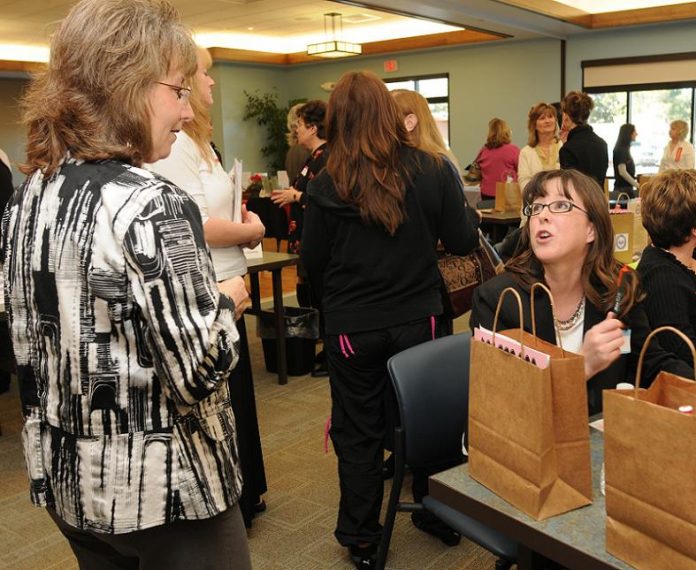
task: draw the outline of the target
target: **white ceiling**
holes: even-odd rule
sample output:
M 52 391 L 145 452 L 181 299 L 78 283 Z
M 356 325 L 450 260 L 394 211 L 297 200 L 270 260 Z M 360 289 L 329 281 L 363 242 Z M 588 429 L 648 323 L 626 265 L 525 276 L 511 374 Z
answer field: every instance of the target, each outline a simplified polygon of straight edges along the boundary
M 557 14 L 559 4 L 567 4 L 596 14 L 610 6 L 613 10 L 688 2 L 685 0 L 530 0 L 341 0 L 337 2 L 325 0 L 170 0 L 179 10 L 184 21 L 191 26 L 202 45 L 279 53 L 294 53 L 303 51 L 307 44 L 325 40 L 323 13 L 340 12 L 343 16 L 343 40 L 364 43 L 450 31 L 467 27 L 495 32 L 517 39 L 536 37 L 564 38 L 579 33 L 589 33 L 589 29 L 535 12 L 543 8 L 547 13 Z M 76 0 L 0 0 L 0 60 L 47 61 L 50 33 Z M 447 22 L 460 28 L 449 27 L 442 24 Z M 408 18 L 404 15 L 415 16 L 419 19 Z

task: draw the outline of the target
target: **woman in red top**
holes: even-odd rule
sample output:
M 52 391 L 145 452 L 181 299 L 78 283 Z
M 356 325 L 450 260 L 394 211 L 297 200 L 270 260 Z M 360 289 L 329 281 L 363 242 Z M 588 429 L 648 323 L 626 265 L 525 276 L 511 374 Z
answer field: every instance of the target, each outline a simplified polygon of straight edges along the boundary
M 503 119 L 493 118 L 489 123 L 489 131 L 486 143 L 479 153 L 477 159 L 481 174 L 481 196 L 483 200 L 495 199 L 496 183 L 502 181 L 506 181 L 509 176 L 512 181 L 517 181 L 518 161 L 520 150 L 517 146 L 511 143 L 511 129 Z

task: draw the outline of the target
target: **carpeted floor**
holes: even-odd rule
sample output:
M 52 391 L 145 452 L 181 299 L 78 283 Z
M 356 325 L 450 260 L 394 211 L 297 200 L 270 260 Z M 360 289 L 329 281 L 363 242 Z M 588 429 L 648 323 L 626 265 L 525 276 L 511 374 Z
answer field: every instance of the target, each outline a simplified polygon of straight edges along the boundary
M 260 341 L 255 336 L 254 318 L 246 316 L 249 329 L 259 417 L 269 490 L 265 497 L 268 510 L 256 518 L 248 535 L 253 565 L 256 570 L 315 569 L 352 569 L 345 548 L 340 547 L 333 537 L 338 498 L 336 459 L 331 448 L 324 454 L 324 427 L 330 408 L 328 379 L 306 376 L 290 378 L 288 385 L 279 386 L 275 375 L 265 371 Z M 0 567 L 14 570 L 77 569 L 77 564 L 67 544 L 43 510 L 32 506 L 29 501 L 26 477 L 19 439 L 21 424 L 16 382 L 10 392 L 0 395 L 0 421 L 2 425 L 0 440 Z M 465 540 L 458 547 L 448 548 L 436 539 L 414 528 L 407 514 L 398 514 L 387 567 L 394 570 L 447 569 L 472 570 L 493 568 L 495 560 L 492 555 Z M 385 498 L 390 488 L 388 483 L 385 490 Z

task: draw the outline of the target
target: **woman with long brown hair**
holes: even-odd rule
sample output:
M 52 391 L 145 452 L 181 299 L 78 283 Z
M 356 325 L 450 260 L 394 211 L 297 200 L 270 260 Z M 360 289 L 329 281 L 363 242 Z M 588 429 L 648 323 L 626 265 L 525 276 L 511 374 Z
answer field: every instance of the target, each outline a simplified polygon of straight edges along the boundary
M 630 378 L 636 368 L 637 357 L 650 330 L 642 302 L 637 273 L 624 270 L 613 254 L 613 232 L 605 199 L 597 183 L 591 178 L 575 170 L 554 170 L 539 173 L 532 178 L 524 192 L 525 213 L 530 219 L 521 231 L 520 253 L 508 262 L 505 273 L 485 283 L 475 293 L 470 325 L 491 328 L 501 292 L 508 287 L 516 289 L 522 296 L 525 328 L 531 332 L 530 287 L 534 282 L 544 282 L 555 297 L 553 308 L 542 290 L 535 299 L 537 336 L 550 342 L 556 342 L 555 324 L 559 330 L 564 349 L 584 355 L 589 414 L 602 411 L 602 391 Z M 643 379 L 649 383 L 661 369 L 693 378 L 692 369 L 653 342 L 644 359 Z M 509 297 L 503 301 L 497 329 L 507 329 L 520 327 L 516 302 Z M 630 348 L 624 346 L 625 334 L 630 334 Z
M 358 568 L 372 568 L 382 529 L 379 520 L 383 491 L 382 467 L 385 430 L 384 401 L 389 382 L 386 364 L 389 356 L 439 335 L 442 306 L 435 248 L 439 238 L 447 250 L 463 255 L 477 245 L 477 233 L 467 219 L 464 198 L 451 168 L 412 146 L 398 107 L 380 79 L 371 72 L 349 72 L 340 79 L 330 97 L 327 116 L 327 140 L 331 150 L 326 168 L 309 184 L 302 253 L 312 286 L 322 293 L 332 400 L 331 436 L 338 459 L 341 497 L 335 536 L 342 545 L 350 548 L 352 559 Z

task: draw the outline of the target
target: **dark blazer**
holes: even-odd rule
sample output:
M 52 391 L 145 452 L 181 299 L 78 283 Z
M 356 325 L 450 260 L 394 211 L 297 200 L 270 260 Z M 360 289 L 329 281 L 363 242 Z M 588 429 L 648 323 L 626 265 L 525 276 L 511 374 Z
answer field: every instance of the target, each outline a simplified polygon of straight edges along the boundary
M 602 411 L 602 390 L 613 388 L 620 382 L 633 381 L 639 353 L 650 330 L 646 314 L 641 304 L 637 304 L 623 320 L 627 327 L 631 329 L 631 354 L 622 355 L 607 368 L 589 379 L 587 385 L 589 414 L 592 415 Z M 477 289 L 474 295 L 472 313 L 470 323 L 471 328 L 481 325 L 487 328 L 492 329 L 498 300 L 503 290 L 508 287 L 512 287 L 521 295 L 523 306 L 524 329 L 531 333 L 530 295 L 506 272 L 485 283 Z M 689 378 L 694 378 L 694 370 L 672 354 L 665 351 L 654 339 L 646 352 L 643 367 L 642 386 L 648 386 L 661 369 Z M 535 299 L 537 337 L 552 343 L 556 343 L 551 306 L 546 292 L 538 290 Z M 507 295 L 501 308 L 497 330 L 520 328 L 517 304 L 512 295 Z M 585 304 L 584 333 L 605 318 L 605 312 L 588 302 Z
M 587 125 L 574 127 L 568 134 L 567 142 L 559 149 L 559 161 L 562 169 L 575 169 L 593 178 L 603 187 L 608 165 L 608 148 L 606 142 L 594 132 L 591 126 Z

